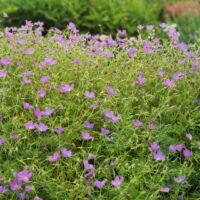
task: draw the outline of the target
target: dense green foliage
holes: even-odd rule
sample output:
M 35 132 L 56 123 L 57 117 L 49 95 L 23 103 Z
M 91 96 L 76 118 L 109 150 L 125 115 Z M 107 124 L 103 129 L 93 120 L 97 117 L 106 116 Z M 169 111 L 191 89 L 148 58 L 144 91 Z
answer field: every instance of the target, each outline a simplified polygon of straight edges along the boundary
M 158 20 L 160 13 L 160 6 L 155 0 L 151 1 L 141 0 L 127 0 L 123 1 L 119 0 L 74 0 L 33 0 L 29 1 L 25 0 L 1 0 L 2 4 L 0 14 L 7 11 L 9 13 L 10 19 L 4 21 L 4 25 L 14 26 L 18 26 L 23 24 L 25 20 L 37 21 L 39 20 L 45 22 L 45 26 L 48 28 L 55 26 L 59 28 L 65 28 L 67 23 L 72 21 L 77 24 L 77 27 L 86 32 L 99 33 L 114 34 L 118 28 L 123 28 L 127 29 L 130 34 L 136 33 L 136 24 L 140 24 L 154 23 Z
M 138 39 L 114 41 L 110 38 L 95 38 L 90 35 L 81 35 L 75 34 L 76 30 L 72 24 L 67 28 L 72 31 L 66 31 L 63 35 L 50 31 L 46 37 L 40 36 L 40 28 L 33 31 L 32 24 L 28 23 L 24 28 L 11 31 L 7 28 L 0 36 L 0 134 L 0 159 L 1 163 L 0 178 L 5 177 L 4 181 L 0 185 L 8 189 L 4 194 L 0 193 L 0 199 L 15 200 L 20 191 L 24 193 L 24 183 L 31 186 L 32 190 L 26 193 L 30 199 L 37 195 L 46 200 L 71 200 L 75 199 L 118 200 L 174 200 L 181 196 L 186 200 L 197 200 L 200 195 L 200 185 L 199 181 L 200 171 L 199 165 L 200 155 L 200 98 L 200 89 L 199 52 L 196 46 L 187 46 L 177 41 L 178 33 L 173 29 L 169 29 L 170 40 L 157 40 L 153 30 L 147 31 L 149 36 L 143 37 L 143 31 Z M 16 174 L 12 172 L 20 172 L 26 166 L 32 175 L 27 182 L 23 181 L 22 189 L 14 190 L 12 180 L 23 178 L 24 173 Z M 64 147 L 71 151 L 73 155 L 64 158 L 60 152 L 60 157 L 53 161 L 48 157 L 59 151 Z M 94 166 L 94 173 L 89 179 L 83 178 L 89 170 L 83 164 L 83 160 L 89 160 L 90 165 Z M 113 187 L 112 182 L 116 176 L 122 176 L 124 180 L 119 187 Z M 153 141 L 160 145 L 161 158 L 156 157 L 157 150 L 153 150 L 151 145 Z M 96 180 L 102 181 L 107 178 L 107 183 L 99 189 L 93 185 Z M 182 144 L 182 149 L 173 153 L 168 146 Z M 91 138 L 87 140 L 82 136 L 81 131 L 90 133 Z M 62 127 L 65 131 L 61 134 L 56 134 L 54 128 Z M 95 125 L 91 128 L 84 127 L 85 121 L 89 121 Z M 101 127 L 111 130 L 109 134 L 102 133 Z M 175 177 L 184 176 L 185 180 L 178 182 Z M 170 191 L 166 192 L 160 192 L 164 187 L 168 187 Z M 108 92 L 107 86 L 112 87 L 115 92 Z M 105 109 L 111 110 L 115 113 L 105 114 Z M 88 158 L 89 153 L 95 154 L 95 158 Z M 85 91 L 93 92 L 89 98 Z M 69 89 L 69 84 L 74 84 L 74 88 Z M 51 114 L 46 113 L 45 109 L 50 109 Z M 140 120 L 140 126 L 133 120 Z M 43 127 L 40 123 L 44 123 L 48 127 Z M 30 120 L 35 123 L 30 126 Z

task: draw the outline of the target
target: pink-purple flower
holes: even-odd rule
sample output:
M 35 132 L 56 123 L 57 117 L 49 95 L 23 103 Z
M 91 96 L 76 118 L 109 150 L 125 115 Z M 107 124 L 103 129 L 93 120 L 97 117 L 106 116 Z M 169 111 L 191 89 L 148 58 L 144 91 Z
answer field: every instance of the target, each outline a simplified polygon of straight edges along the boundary
M 154 152 L 153 155 L 153 159 L 157 161 L 164 161 L 165 159 L 165 155 L 160 151 L 156 152 Z
M 48 161 L 51 162 L 55 162 L 59 160 L 60 159 L 60 155 L 59 152 L 55 152 L 53 155 L 48 157 Z
M 94 187 L 98 188 L 99 189 L 103 188 L 105 185 L 107 181 L 105 178 L 104 180 L 100 181 L 98 180 L 94 182 Z
M 59 91 L 60 93 L 64 93 L 71 92 L 74 88 L 74 84 L 64 84 L 66 85 L 62 85 L 59 87 Z
M 95 98 L 95 94 L 92 92 L 88 91 L 87 90 L 84 94 L 87 99 L 91 99 Z
M 111 181 L 112 185 L 115 187 L 119 187 L 122 183 L 124 181 L 124 177 L 118 176 L 116 176 L 114 180 Z

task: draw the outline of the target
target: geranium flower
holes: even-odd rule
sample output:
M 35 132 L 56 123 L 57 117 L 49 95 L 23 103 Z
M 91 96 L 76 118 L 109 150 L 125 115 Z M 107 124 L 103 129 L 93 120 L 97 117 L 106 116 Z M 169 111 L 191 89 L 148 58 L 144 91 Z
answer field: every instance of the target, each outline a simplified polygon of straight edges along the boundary
M 95 94 L 92 92 L 86 91 L 84 94 L 87 99 L 91 99 L 95 98 Z
M 154 142 L 152 143 L 151 144 L 151 149 L 152 151 L 156 151 L 160 149 L 160 146 L 156 143 L 158 142 Z
M 119 187 L 121 185 L 124 180 L 124 178 L 119 176 L 116 176 L 114 180 L 111 182 L 114 187 Z
M 42 76 L 40 79 L 41 82 L 45 83 L 49 81 L 50 77 L 48 76 Z
M 66 93 L 72 91 L 74 88 L 74 84 L 64 84 L 66 85 L 61 85 L 59 88 L 59 92 L 62 93 Z
M 138 129 L 139 128 L 143 125 L 143 121 L 142 123 L 141 121 L 136 119 L 137 120 L 133 120 L 132 122 L 136 129 L 137 128 Z
M 117 94 L 116 90 L 115 92 L 111 86 L 108 86 L 106 89 L 107 93 L 111 95 L 116 95 Z
M 94 182 L 94 187 L 99 188 L 97 189 L 102 189 L 100 188 L 104 187 L 105 183 L 106 185 L 107 180 L 99 181 L 98 180 Z
M 128 50 L 128 56 L 131 58 L 136 56 L 137 50 L 136 48 L 131 48 L 129 49 Z
M 32 109 L 34 107 L 32 106 L 27 102 L 22 102 L 24 108 L 27 109 Z
M 37 94 L 37 96 L 40 98 L 44 98 L 42 97 L 46 96 L 46 90 L 43 88 L 41 88 Z
M 110 133 L 110 130 L 107 129 L 102 127 L 101 130 L 102 133 L 106 135 Z
M 32 121 L 28 121 L 25 125 L 25 128 L 28 130 L 32 130 L 36 128 L 35 122 L 34 124 Z
M 58 134 L 59 134 L 63 133 L 65 129 L 63 128 L 54 128 L 54 131 Z
M 185 149 L 183 152 L 184 157 L 187 158 L 191 157 L 192 155 L 192 153 L 189 149 Z
M 91 164 L 89 164 L 88 160 L 83 160 L 83 164 L 85 169 L 93 169 L 95 167 Z
M 169 187 L 165 187 L 160 190 L 160 191 L 164 193 L 169 193 L 170 189 Z
M 164 161 L 165 159 L 165 155 L 160 151 L 156 152 L 154 152 L 153 155 L 154 160 L 159 161 Z
M 88 129 L 93 129 L 94 125 L 94 124 L 88 121 L 86 121 L 83 126 Z
M 3 70 L 0 70 L 0 78 L 5 78 L 7 76 L 7 72 Z
M 35 127 L 36 127 L 38 131 L 42 132 L 46 132 L 48 130 L 48 126 L 44 125 L 46 124 L 41 123 L 40 124 L 36 124 Z
M 184 176 L 177 176 L 179 177 L 175 177 L 174 180 L 175 182 L 181 184 L 179 183 L 183 183 L 186 177 Z
M 25 168 L 21 171 L 22 172 L 15 173 L 15 177 L 19 178 L 17 179 L 26 183 L 28 183 L 31 177 L 32 177 L 32 173 L 27 170 L 29 169 Z
M 72 151 L 65 149 L 67 148 L 62 148 L 61 151 L 63 157 L 68 158 L 72 156 Z
M 85 132 L 80 133 L 82 134 L 82 136 L 83 140 L 87 141 L 92 140 L 92 137 L 89 133 Z
M 55 152 L 53 155 L 48 157 L 48 161 L 51 162 L 55 162 L 59 160 L 60 159 L 60 155 L 59 152 Z
M 163 83 L 166 87 L 171 87 L 175 86 L 175 81 L 170 79 L 165 79 Z
M 22 181 L 17 178 L 13 179 L 9 184 L 9 185 L 12 191 L 19 190 L 20 190 L 22 185 Z

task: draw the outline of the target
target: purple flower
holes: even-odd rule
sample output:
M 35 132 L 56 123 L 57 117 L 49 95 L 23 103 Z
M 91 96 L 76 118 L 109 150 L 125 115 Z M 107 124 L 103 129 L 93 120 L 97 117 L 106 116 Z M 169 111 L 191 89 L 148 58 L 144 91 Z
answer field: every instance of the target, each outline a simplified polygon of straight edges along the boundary
M 166 87 L 171 87 L 175 86 L 175 81 L 170 79 L 165 79 L 163 83 Z
M 78 33 L 80 31 L 78 30 L 77 29 L 74 23 L 70 22 L 67 26 L 67 29 L 72 31 L 74 33 Z
M 12 133 L 10 133 L 10 137 L 14 140 L 17 140 L 21 137 L 19 135 Z
M 192 140 L 192 136 L 189 132 L 187 135 L 186 133 L 186 138 L 190 140 Z
M 22 52 L 22 54 L 31 55 L 35 53 L 35 50 L 30 48 L 26 49 L 25 48 Z
M 175 182 L 181 184 L 179 183 L 183 183 L 186 177 L 184 176 L 177 176 L 179 177 L 175 177 L 174 180 Z
M 46 57 L 48 58 L 45 58 L 43 62 L 44 64 L 52 66 L 53 65 L 57 64 L 57 61 L 50 57 Z
M 150 55 L 153 54 L 152 46 L 153 46 L 152 42 L 149 41 L 145 41 L 143 46 L 143 50 L 145 53 Z
M 8 18 L 8 14 L 5 12 L 4 11 L 3 16 L 4 18 Z
M 173 79 L 176 80 L 183 79 L 185 77 L 186 73 L 184 72 L 181 72 L 173 74 Z
M 13 179 L 9 184 L 9 185 L 12 191 L 19 190 L 20 190 L 22 185 L 22 181 L 17 178 Z
M 114 187 L 119 187 L 121 185 L 124 180 L 124 178 L 119 176 L 116 176 L 114 180 L 111 182 Z
M 158 142 L 154 142 L 152 143 L 151 144 L 151 149 L 152 151 L 156 151 L 160 149 L 160 146 L 156 143 Z
M 84 127 L 88 129 L 93 129 L 94 125 L 94 124 L 88 121 L 84 123 Z
M 163 77 L 165 74 L 165 72 L 163 71 L 161 71 L 157 73 L 157 77 Z
M 164 161 L 165 159 L 165 155 L 160 151 L 156 152 L 154 152 L 153 155 L 154 160 L 159 161 Z
M 88 158 L 90 159 L 94 159 L 95 157 L 95 155 L 91 153 L 89 153 Z
M 63 133 L 65 129 L 63 128 L 54 128 L 54 131 L 58 134 L 59 134 Z
M 187 158 L 192 156 L 192 152 L 188 149 L 185 149 L 183 152 L 184 157 Z
M 126 30 L 118 30 L 118 34 L 122 36 L 127 34 Z
M 0 70 L 0 78 L 3 78 L 7 76 L 7 72 L 2 70 Z
M 72 91 L 74 88 L 74 84 L 64 84 L 66 85 L 61 85 L 59 88 L 59 92 L 62 93 L 66 93 Z
M 155 130 L 157 128 L 155 126 L 152 122 L 148 124 L 148 128 L 152 130 Z
M 41 123 L 40 124 L 36 124 L 36 127 L 38 131 L 42 132 L 46 132 L 48 130 L 48 126 L 44 125 L 46 124 Z
M 95 98 L 95 94 L 92 92 L 86 91 L 85 94 L 84 94 L 87 99 L 91 99 Z
M 153 30 L 154 28 L 154 26 L 152 25 L 148 25 L 146 26 L 147 30 Z
M 169 151 L 173 153 L 176 152 L 177 149 L 176 146 L 172 145 L 169 146 Z
M 25 186 L 25 191 L 29 192 L 30 191 L 32 190 L 32 186 Z
M 165 187 L 161 189 L 161 192 L 165 193 L 169 193 L 170 189 L 169 187 Z
M 102 189 L 100 188 L 104 187 L 105 183 L 106 185 L 107 180 L 99 181 L 98 180 L 94 182 L 94 187 L 99 188 L 97 189 Z
M 72 151 L 65 149 L 67 148 L 62 148 L 61 151 L 63 157 L 68 158 L 72 156 Z
M 132 122 L 135 127 L 136 128 L 140 128 L 143 124 L 140 120 L 133 120 Z
M 116 90 L 115 92 L 111 86 L 108 86 L 106 89 L 107 93 L 111 95 L 116 95 L 117 94 Z
M 184 145 L 182 144 L 177 144 L 176 146 L 176 150 L 180 152 L 180 150 L 181 152 Z
M 29 169 L 25 168 L 20 172 L 16 173 L 15 175 L 18 179 L 18 180 L 28 183 L 30 178 L 32 177 L 32 173 L 27 170 Z
M 53 114 L 54 110 L 55 109 L 47 108 L 45 110 L 41 112 L 41 115 L 49 116 Z
M 39 92 L 37 94 L 38 97 L 43 98 L 45 95 L 46 97 L 46 90 L 43 88 L 41 88 Z
M 140 30 L 141 30 L 145 27 L 143 25 L 139 25 L 136 27 Z
M 94 169 L 91 170 L 83 176 L 86 177 L 84 178 L 88 179 L 92 178 L 94 174 Z
M 38 118 L 41 118 L 42 116 L 42 111 L 38 108 L 36 108 L 33 113 L 34 116 Z
M 128 56 L 131 57 L 131 58 L 136 56 L 137 50 L 136 48 L 132 48 L 128 49 Z
M 137 81 L 135 83 L 136 85 L 143 86 L 146 82 L 146 78 L 141 74 L 143 73 L 138 73 Z M 133 85 L 134 85 L 134 84 L 133 83 Z
M 37 196 L 33 198 L 35 199 L 33 200 L 43 200 L 43 199 Z
M 33 107 L 27 102 L 22 102 L 24 109 L 32 109 Z
M 5 137 L 0 137 L 0 145 L 3 145 L 4 144 L 6 140 Z
M 8 189 L 2 186 L 0 186 L 0 193 L 5 193 L 9 190 Z
M 55 152 L 53 155 L 48 157 L 48 161 L 51 162 L 55 162 L 59 160 L 60 156 L 59 152 Z
M 163 29 L 165 29 L 167 26 L 167 24 L 165 23 L 161 23 L 159 26 Z
M 85 169 L 93 169 L 95 167 L 91 164 L 89 164 L 88 160 L 83 160 L 83 164 Z
M 24 200 L 28 198 L 28 197 L 29 196 L 24 193 L 21 192 L 17 194 L 18 199 L 23 200 Z
M 11 65 L 12 58 L 8 57 L 10 58 L 4 58 L 0 59 L 0 65 L 7 66 Z
M 83 140 L 87 141 L 92 140 L 92 137 L 89 133 L 85 132 L 80 133 L 82 134 L 82 136 Z
M 27 77 L 29 76 L 23 76 L 23 78 L 22 78 L 24 83 L 27 84 L 31 83 L 31 80 Z
M 172 40 L 176 41 L 180 40 L 179 39 L 180 34 L 178 33 L 174 27 L 173 27 L 169 29 L 168 34 L 168 35 Z
M 104 115 L 114 123 L 119 122 L 117 121 L 121 120 L 121 115 L 119 115 L 115 116 L 113 112 L 107 109 L 104 109 Z
M 42 76 L 40 79 L 41 82 L 45 83 L 49 81 L 50 77 L 48 76 Z
M 32 130 L 36 128 L 35 122 L 34 124 L 32 121 L 30 121 L 25 124 L 25 128 L 28 130 Z
M 101 130 L 102 133 L 106 135 L 110 133 L 110 130 L 107 129 L 102 127 Z

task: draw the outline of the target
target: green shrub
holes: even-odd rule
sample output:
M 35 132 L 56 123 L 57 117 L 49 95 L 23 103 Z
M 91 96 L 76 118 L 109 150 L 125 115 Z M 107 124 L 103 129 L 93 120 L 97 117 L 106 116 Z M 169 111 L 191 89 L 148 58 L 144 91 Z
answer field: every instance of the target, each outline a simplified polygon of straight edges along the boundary
M 29 0 L 31 1 L 23 0 L 0 0 L 2 5 L 0 9 L 0 15 L 4 12 L 8 12 L 9 18 L 3 20 L 3 26 L 19 26 L 23 24 L 25 20 L 30 20 L 34 22 L 39 20 L 45 22 L 46 29 L 55 26 L 59 28 L 64 29 L 67 23 L 72 21 L 77 24 L 78 28 L 85 32 L 97 33 L 114 34 L 116 33 L 117 29 L 122 28 L 126 29 L 132 35 L 136 33 L 136 25 L 141 24 L 146 24 L 155 23 L 158 21 L 160 14 L 160 4 L 156 3 L 156 0 L 151 1 L 143 0 Z

